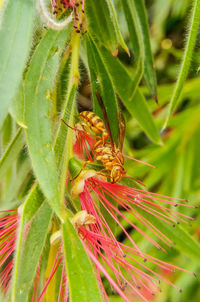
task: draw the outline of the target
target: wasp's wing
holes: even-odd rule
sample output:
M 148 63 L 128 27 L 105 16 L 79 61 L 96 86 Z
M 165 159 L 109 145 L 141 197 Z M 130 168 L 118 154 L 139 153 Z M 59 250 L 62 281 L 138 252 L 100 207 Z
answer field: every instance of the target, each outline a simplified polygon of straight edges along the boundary
M 114 152 L 114 143 L 112 135 L 110 126 L 107 114 L 106 109 L 103 102 L 102 98 L 99 92 L 97 90 L 96 92 L 96 96 L 99 104 L 102 110 L 102 111 L 104 118 L 106 128 L 108 132 L 110 138 L 111 144 L 113 150 Z
M 123 145 L 126 129 L 126 125 L 124 117 L 121 111 L 119 111 L 118 114 L 119 130 L 118 145 L 119 150 L 122 151 Z

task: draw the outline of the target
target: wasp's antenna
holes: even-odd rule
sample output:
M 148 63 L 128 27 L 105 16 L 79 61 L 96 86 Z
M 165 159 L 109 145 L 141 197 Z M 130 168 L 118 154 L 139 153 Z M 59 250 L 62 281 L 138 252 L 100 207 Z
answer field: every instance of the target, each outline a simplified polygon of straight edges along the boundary
M 127 178 L 131 179 L 145 187 L 147 186 L 141 181 L 132 177 L 126 175 L 124 176 L 123 177 L 123 178 Z
M 68 127 L 73 130 L 77 130 L 73 127 L 72 127 L 66 123 L 63 119 L 60 120 Z
M 133 158 L 130 156 L 123 154 L 123 157 L 125 157 L 129 159 L 133 160 L 140 163 L 153 168 L 156 168 L 156 166 L 150 164 L 137 159 Z

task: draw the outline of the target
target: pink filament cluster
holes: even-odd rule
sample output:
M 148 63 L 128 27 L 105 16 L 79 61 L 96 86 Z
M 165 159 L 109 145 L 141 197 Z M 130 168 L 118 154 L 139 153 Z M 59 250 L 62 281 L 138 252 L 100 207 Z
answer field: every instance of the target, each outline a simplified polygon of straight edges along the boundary
M 10 284 L 13 265 L 13 255 L 15 248 L 16 238 L 17 234 L 18 216 L 17 209 L 12 209 L 14 210 L 2 211 L 0 213 L 6 213 L 6 216 L 1 217 L 0 220 L 0 265 L 1 269 L 0 278 L 0 283 L 2 288 L 5 293 L 8 289 Z
M 132 241 L 132 239 L 123 227 L 118 217 L 123 218 L 131 226 L 158 248 L 165 251 L 163 247 L 159 245 L 156 241 L 152 239 L 135 224 L 126 217 L 122 211 L 128 212 L 137 220 L 153 233 L 153 234 L 167 245 L 172 247 L 173 242 L 147 219 L 143 214 L 144 212 L 159 219 L 169 225 L 174 226 L 180 221 L 189 224 L 188 220 L 193 220 L 195 219 L 182 213 L 175 211 L 171 207 L 183 206 L 186 207 L 195 208 L 194 207 L 183 203 L 184 199 L 174 199 L 170 197 L 150 192 L 144 190 L 121 185 L 117 183 L 113 184 L 93 177 L 86 180 L 86 188 L 88 196 L 91 190 L 96 198 L 102 206 L 124 231 L 126 236 Z M 116 206 L 108 199 L 110 198 L 116 202 Z M 170 205 L 170 208 L 166 207 Z
M 94 136 L 87 134 L 87 132 L 81 130 L 75 129 L 76 131 L 76 140 L 73 146 L 73 150 L 76 155 L 81 159 L 84 160 L 86 159 L 92 161 L 95 155 L 93 151 L 92 151 L 96 142 L 96 139 L 95 141 L 96 136 Z
M 160 279 L 165 281 L 179 290 L 181 289 L 165 278 L 165 274 L 160 274 L 152 270 L 147 264 L 155 264 L 162 272 L 173 273 L 176 269 L 192 273 L 190 272 L 146 254 L 141 251 L 121 223 L 119 217 L 125 218 L 124 214 L 116 208 L 110 200 L 111 197 L 121 207 L 130 212 L 136 217 L 136 207 L 146 203 L 149 206 L 155 205 L 156 210 L 164 211 L 162 206 L 160 209 L 154 199 L 172 205 L 182 204 L 176 201 L 176 204 L 168 197 L 116 184 L 112 184 L 93 177 L 85 181 L 84 191 L 79 194 L 82 209 L 95 217 L 97 223 L 88 225 L 87 227 L 81 225 L 77 231 L 82 241 L 89 256 L 96 267 L 96 275 L 105 300 L 110 301 L 103 284 L 102 275 L 108 280 L 112 290 L 116 291 L 122 298 L 125 302 L 130 302 L 134 296 L 148 302 L 159 290 Z M 0 276 L 3 289 L 6 293 L 10 283 L 13 264 L 13 254 L 15 247 L 18 218 L 17 209 L 10 210 L 8 214 L 0 219 L 0 266 L 5 266 L 2 271 Z M 38 265 L 34 282 L 32 301 L 41 302 L 52 279 L 60 265 L 62 270 L 58 295 L 58 302 L 67 302 L 69 293 L 66 273 L 62 251 L 62 246 L 60 246 L 50 273 L 41 293 L 39 293 L 40 269 L 40 262 Z M 96 203 L 97 200 L 117 223 L 122 229 L 133 246 L 129 246 L 117 241 L 111 229 Z M 159 248 L 160 247 L 156 242 L 152 240 L 129 220 L 129 224 L 139 231 L 143 235 Z M 163 219 L 169 219 L 168 223 L 174 222 L 174 217 L 166 216 L 171 212 L 165 212 L 167 208 L 165 207 L 164 212 L 165 218 L 161 217 Z M 138 213 L 141 222 L 143 221 L 146 226 L 147 221 Z M 172 215 L 183 217 L 182 214 L 172 211 Z M 166 244 L 168 240 L 163 240 Z M 158 229 L 157 233 L 161 236 Z M 152 229 L 156 230 L 150 225 Z M 129 295 L 132 297 L 130 300 Z
M 123 290 L 132 291 L 132 294 L 146 301 L 148 301 L 143 293 L 144 292 L 152 296 L 160 290 L 158 286 L 160 279 L 164 280 L 179 290 L 179 288 L 165 278 L 163 274 L 160 275 L 148 267 L 147 263 L 152 263 L 161 269 L 173 273 L 176 269 L 186 271 L 185 270 L 155 258 L 142 252 L 126 230 L 122 225 L 119 217 L 125 219 L 129 224 L 157 247 L 165 251 L 158 243 L 151 238 L 123 214 L 122 209 L 129 212 L 149 229 L 160 239 L 168 245 L 172 244 L 171 240 L 166 236 L 137 211 L 137 207 L 144 211 L 159 218 L 169 224 L 176 223 L 175 218 L 179 217 L 181 221 L 187 222 L 182 217 L 193 219 L 184 215 L 157 204 L 157 201 L 172 205 L 183 205 L 176 200 L 174 204 L 172 198 L 116 184 L 112 184 L 93 177 L 86 180 L 84 190 L 79 196 L 82 210 L 85 210 L 96 218 L 96 224 L 91 224 L 88 229 L 84 227 L 80 227 L 79 234 L 83 240 L 87 252 L 91 259 L 95 264 L 97 271 L 97 276 L 100 286 L 105 298 L 109 301 L 101 279 L 101 274 L 103 274 L 109 282 L 112 288 L 126 301 L 130 301 Z M 117 241 L 105 218 L 97 205 L 97 201 L 105 209 L 121 228 L 131 243 L 132 247 L 127 246 L 122 243 Z M 109 271 L 113 271 L 115 278 L 111 277 Z M 118 204 L 114 205 L 110 198 Z M 121 211 L 117 209 L 120 205 Z

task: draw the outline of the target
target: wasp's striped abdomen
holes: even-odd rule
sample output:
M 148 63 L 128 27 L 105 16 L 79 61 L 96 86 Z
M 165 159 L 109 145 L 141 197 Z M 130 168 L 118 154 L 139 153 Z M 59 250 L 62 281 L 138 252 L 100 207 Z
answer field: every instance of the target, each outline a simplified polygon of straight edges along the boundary
M 84 111 L 80 113 L 79 116 L 89 127 L 93 132 L 98 133 L 107 133 L 107 132 L 103 123 L 102 119 L 94 113 L 89 111 Z

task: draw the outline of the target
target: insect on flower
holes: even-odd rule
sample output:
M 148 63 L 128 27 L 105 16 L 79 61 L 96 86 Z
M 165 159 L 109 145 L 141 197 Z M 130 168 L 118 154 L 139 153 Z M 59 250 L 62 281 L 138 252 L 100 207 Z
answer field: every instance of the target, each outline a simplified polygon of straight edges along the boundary
M 74 151 L 79 149 L 79 154 L 82 159 L 85 153 L 86 153 L 88 160 L 84 163 L 83 170 L 86 165 L 94 161 L 94 160 L 101 161 L 104 167 L 99 173 L 106 172 L 108 173 L 104 175 L 109 178 L 111 183 L 116 183 L 125 177 L 131 178 L 132 177 L 126 176 L 126 172 L 124 166 L 124 156 L 150 166 L 154 167 L 150 165 L 135 159 L 122 154 L 122 150 L 125 133 L 126 126 L 125 121 L 121 112 L 118 114 L 119 126 L 118 146 L 116 146 L 113 139 L 109 122 L 106 110 L 102 99 L 98 91 L 96 91 L 97 99 L 102 110 L 105 122 L 105 125 L 100 117 L 94 113 L 89 111 L 85 111 L 81 112 L 78 116 L 81 121 L 75 125 L 74 129 L 68 125 L 62 120 L 67 126 L 73 129 L 78 132 L 77 140 L 74 146 Z M 89 138 L 92 132 L 96 134 L 100 134 L 100 136 L 94 136 L 93 143 L 89 142 Z M 92 157 L 88 149 L 88 145 L 90 148 L 93 156 Z M 133 179 L 138 182 L 141 183 L 139 180 Z
M 81 163 L 78 164 L 76 159 L 72 158 L 69 162 L 69 170 L 72 177 L 71 186 L 71 194 L 73 199 L 77 196 L 79 196 L 81 204 L 81 209 L 86 211 L 97 218 L 93 211 L 97 211 L 98 215 L 103 218 L 101 211 L 97 205 L 99 204 L 112 218 L 122 230 L 132 243 L 134 247 L 136 245 L 126 230 L 121 223 L 120 218 L 125 220 L 130 226 L 148 240 L 159 249 L 165 251 L 163 247 L 146 233 L 135 221 L 144 226 L 153 234 L 164 243 L 170 247 L 174 246 L 172 240 L 166 236 L 163 232 L 152 223 L 150 218 L 154 217 L 167 225 L 171 225 L 173 227 L 180 222 L 189 224 L 189 220 L 193 221 L 195 219 L 171 208 L 173 207 L 182 206 L 190 208 L 195 208 L 195 206 L 184 204 L 185 199 L 176 199 L 163 195 L 146 191 L 144 190 L 122 185 L 120 184 L 107 182 L 106 177 L 104 177 L 94 170 L 81 170 Z M 129 212 L 134 219 L 134 220 L 128 218 L 125 213 Z M 86 196 L 83 199 L 82 196 Z

